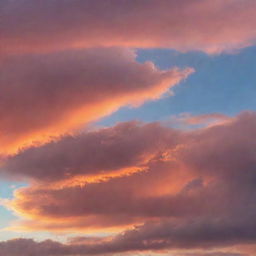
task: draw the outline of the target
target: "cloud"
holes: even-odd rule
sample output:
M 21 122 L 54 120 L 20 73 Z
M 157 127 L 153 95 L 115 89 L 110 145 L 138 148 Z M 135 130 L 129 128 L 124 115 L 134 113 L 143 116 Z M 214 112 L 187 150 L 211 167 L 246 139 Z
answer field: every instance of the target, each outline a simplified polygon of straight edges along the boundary
M 134 250 L 148 250 L 171 249 L 206 249 L 231 246 L 235 244 L 244 243 L 250 244 L 255 242 L 256 235 L 255 234 L 255 224 L 251 225 L 251 223 L 246 220 L 238 220 L 238 221 L 226 219 L 206 219 L 196 218 L 183 222 L 169 221 L 164 221 L 156 223 L 148 223 L 128 231 L 116 236 L 112 241 L 113 248 L 120 248 L 120 251 L 125 248 L 125 251 Z
M 27 231 L 71 232 L 75 233 L 113 231 L 112 235 L 101 237 L 78 236 L 63 243 L 50 240 L 40 242 L 29 239 L 17 239 L 0 242 L 0 256 L 35 256 L 114 255 L 121 253 L 170 252 L 178 256 L 209 256 L 252 256 L 255 250 L 256 231 L 256 188 L 256 142 L 252 139 L 256 131 L 256 112 L 245 112 L 232 118 L 216 113 L 196 116 L 182 115 L 171 121 L 191 129 L 179 130 L 156 123 L 129 122 L 91 131 L 85 131 L 87 125 L 125 106 L 137 107 L 147 101 L 158 99 L 193 72 L 192 68 L 160 70 L 151 62 L 140 63 L 136 61 L 136 52 L 127 48 L 169 48 L 181 51 L 199 50 L 211 54 L 235 51 L 256 44 L 255 17 L 256 2 L 252 0 L 142 0 L 138 1 L 122 0 L 37 0 L 1 0 L 0 5 L 0 121 L 0 169 L 1 177 L 25 181 L 29 185 L 15 190 L 14 198 L 0 202 L 20 218 L 7 229 Z
M 173 255 L 176 256 L 248 256 L 248 254 L 235 253 L 229 252 L 231 253 L 227 252 L 211 252 L 201 253 L 195 252 L 197 253 L 188 253 Z
M 210 123 L 211 126 L 212 122 L 214 124 L 225 121 L 227 121 L 228 117 L 226 115 L 215 113 L 211 113 L 213 114 L 205 114 L 194 116 L 190 116 L 189 114 L 184 116 L 184 122 L 185 122 L 189 125 L 195 125 L 207 123 L 206 124 Z
M 157 99 L 170 88 L 192 73 L 192 69 L 180 70 L 176 68 L 165 71 L 160 71 L 150 62 L 142 64 L 136 62 L 134 51 L 118 48 L 94 48 L 81 51 L 67 51 L 50 54 L 13 56 L 5 58 L 0 63 L 1 70 L 0 74 L 1 78 L 0 84 L 1 94 L 0 99 L 1 103 L 0 114 L 0 138 L 1 148 L 0 153 L 5 154 L 14 153 L 21 148 L 35 143 L 39 144 L 49 141 L 55 136 L 59 136 L 78 128 L 87 123 L 109 114 L 122 106 L 129 105 L 137 106 L 148 100 Z
M 170 141 L 168 144 L 168 149 L 176 146 L 179 133 L 180 132 L 163 127 L 157 123 L 153 123 L 145 125 L 138 122 L 129 122 L 125 123 L 121 123 L 113 127 L 106 128 L 95 131 L 62 137 L 60 140 L 51 142 L 40 147 L 33 147 L 23 151 L 16 155 L 8 157 L 1 169 L 8 175 L 18 176 L 22 178 L 30 178 L 38 182 L 54 182 L 75 178 L 80 179 L 76 176 L 82 176 L 88 179 L 93 178 L 101 178 L 124 173 L 135 172 L 147 168 L 149 162 L 166 148 L 166 140 Z
M 48 256 L 59 255 L 57 256 L 66 255 L 72 255 L 69 249 L 65 246 L 59 243 L 49 240 L 40 243 L 36 242 L 31 239 L 14 239 L 4 242 L 0 242 L 0 255 L 2 256 L 6 255 L 11 256 L 31 256 L 35 255 L 42 256 Z
M 166 121 L 165 122 L 166 125 L 180 129 L 186 130 L 189 129 L 195 129 L 212 126 L 228 122 L 228 120 L 232 120 L 233 119 L 223 114 L 215 113 L 196 115 L 194 116 L 189 113 L 180 113 L 182 114 L 172 116 Z
M 16 191 L 14 200 L 8 202 L 8 206 L 23 218 L 20 222 L 14 224 L 13 228 L 18 228 L 30 230 L 73 231 L 92 231 L 96 229 L 103 230 L 122 230 L 127 227 L 132 228 L 135 224 L 136 228 L 126 232 L 114 240 L 116 244 L 122 242 L 120 247 L 124 252 L 128 242 L 132 250 L 137 250 L 190 247 L 195 248 L 213 248 L 217 246 L 229 246 L 234 244 L 253 243 L 256 238 L 255 230 L 256 226 L 255 218 L 256 208 L 254 203 L 256 194 L 255 185 L 256 177 L 255 173 L 256 159 L 255 153 L 256 143 L 251 139 L 256 129 L 256 112 L 245 112 L 229 121 L 221 124 L 191 131 L 178 131 L 171 128 L 163 127 L 157 123 L 153 124 L 124 123 L 114 127 L 87 134 L 93 140 L 98 137 L 103 138 L 107 134 L 112 134 L 111 147 L 105 149 L 108 160 L 104 163 L 116 164 L 114 149 L 118 145 L 118 154 L 124 155 L 118 163 L 118 168 L 123 168 L 127 163 L 125 155 L 127 155 L 130 163 L 138 165 L 140 156 L 151 152 L 153 157 L 143 165 L 147 171 L 136 172 L 126 176 L 112 177 L 108 180 L 92 181 L 83 181 L 79 184 L 56 186 L 47 166 L 44 170 L 49 179 L 42 183 L 32 183 L 29 187 L 20 189 Z M 37 173 L 33 174 L 33 168 L 42 156 L 42 162 L 46 154 L 41 155 L 40 148 L 38 148 L 39 155 L 34 155 L 36 162 L 31 161 L 30 158 L 24 158 L 27 168 L 22 167 L 22 160 L 20 171 L 29 170 L 25 175 L 31 175 L 36 181 Z M 55 151 L 51 151 L 51 146 L 61 151 L 62 147 L 57 148 L 59 143 L 42 146 L 54 157 L 48 161 L 54 160 Z M 85 156 L 84 166 L 98 166 L 98 161 L 93 162 Z M 70 176 L 76 175 L 79 168 L 75 166 Z M 83 150 L 72 150 L 73 155 L 83 153 Z M 60 161 L 56 157 L 56 170 Z M 155 144 L 155 136 L 161 144 Z M 95 140 L 100 153 L 99 143 Z M 60 164 L 60 169 L 65 167 Z M 113 156 L 114 160 L 110 161 Z
M 148 251 L 155 250 L 157 251 L 166 246 L 169 252 L 176 256 L 251 256 L 248 254 L 241 253 L 223 252 L 200 252 L 192 253 L 185 250 L 191 247 L 187 246 L 181 248 L 186 253 L 176 253 L 176 249 L 182 245 L 180 244 L 175 244 L 176 240 L 165 241 L 162 239 L 156 239 L 150 234 L 151 240 L 144 239 L 142 242 L 142 238 L 137 230 L 132 231 L 129 231 L 106 240 L 100 238 L 98 239 L 79 239 L 79 243 L 76 241 L 64 244 L 50 240 L 48 240 L 41 242 L 37 242 L 31 239 L 16 239 L 0 242 L 0 256 L 28 256 L 32 255 L 43 256 L 51 256 L 55 255 L 58 256 L 89 255 L 120 255 L 116 253 L 125 252 Z
M 254 0 L 185 0 L 181 1 L 175 0 L 164 1 L 144 0 L 137 2 L 113 0 L 104 1 L 96 0 L 53 1 L 47 0 L 36 2 L 29 0 L 16 0 L 12 1 L 4 0 L 1 3 L 1 34 L 0 47 L 2 54 L 7 53 L 49 51 L 60 49 L 102 46 L 149 47 L 157 47 L 172 48 L 183 51 L 192 50 L 201 50 L 212 53 L 234 50 L 253 45 L 256 39 L 255 28 L 255 12 L 256 4 Z

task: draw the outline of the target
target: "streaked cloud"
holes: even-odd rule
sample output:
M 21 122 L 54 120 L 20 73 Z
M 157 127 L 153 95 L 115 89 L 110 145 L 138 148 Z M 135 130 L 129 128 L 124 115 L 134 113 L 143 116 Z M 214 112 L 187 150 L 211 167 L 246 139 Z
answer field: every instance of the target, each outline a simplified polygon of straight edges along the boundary
M 14 153 L 18 150 L 29 145 L 47 142 L 54 136 L 58 136 L 71 132 L 87 123 L 109 114 L 121 107 L 126 105 L 137 106 L 148 100 L 158 99 L 164 93 L 189 75 L 194 70 L 190 69 L 180 70 L 176 68 L 165 71 L 158 70 L 153 64 L 149 62 L 142 64 L 135 61 L 135 53 L 131 50 L 119 48 L 95 48 L 81 51 L 68 51 L 49 54 L 34 55 L 10 56 L 1 61 L 1 75 L 0 88 L 2 92 L 0 99 L 1 103 L 0 116 L 1 120 L 0 129 L 0 141 L 2 146 L 0 152 L 4 154 Z
M 100 153 L 101 146 L 97 141 L 101 138 L 103 149 L 106 145 L 106 134 L 111 134 L 111 148 L 107 148 L 105 155 L 110 159 L 112 150 L 118 145 L 119 159 L 119 168 L 123 168 L 122 162 L 126 167 L 127 161 L 120 161 L 128 158 L 130 163 L 139 163 L 137 156 L 146 154 L 151 150 L 151 160 L 142 164 L 148 170 L 103 180 L 94 181 L 90 180 L 79 185 L 71 185 L 55 186 L 55 178 L 51 180 L 51 172 L 45 167 L 45 175 L 50 178 L 46 183 L 32 183 L 30 187 L 17 190 L 13 201 L 8 202 L 8 206 L 23 218 L 21 222 L 14 224 L 18 228 L 30 230 L 74 231 L 113 230 L 127 230 L 95 245 L 90 239 L 90 246 L 86 248 L 84 253 L 92 254 L 171 249 L 206 249 L 228 247 L 239 244 L 250 244 L 255 242 L 256 238 L 254 231 L 256 227 L 255 219 L 256 209 L 254 203 L 256 193 L 254 184 L 255 176 L 254 167 L 256 163 L 255 150 L 256 144 L 250 139 L 256 129 L 256 116 L 254 112 L 245 112 L 225 123 L 190 131 L 180 131 L 162 126 L 156 123 L 143 125 L 135 122 L 120 124 L 115 127 L 107 128 L 73 138 L 79 140 L 87 136 L 95 141 Z M 58 144 L 49 144 L 33 150 L 40 152 L 37 156 L 30 153 L 32 161 L 27 157 L 24 162 L 33 164 L 28 168 L 23 168 L 30 170 L 26 175 L 30 175 L 36 181 L 38 175 L 33 173 L 31 166 L 37 166 L 35 159 L 40 164 L 40 156 L 43 162 L 46 150 L 53 157 L 46 162 L 55 162 L 57 166 L 60 161 L 54 160 L 55 152 L 51 153 L 51 146 L 56 150 L 69 151 L 63 146 L 58 147 Z M 98 168 L 99 161 L 93 162 L 85 156 L 84 161 Z M 77 154 L 83 154 L 82 150 L 72 150 L 71 160 Z M 75 176 L 78 168 L 74 168 L 74 172 L 69 177 Z M 155 145 L 155 135 L 158 139 L 159 144 Z M 60 169 L 66 168 L 60 164 Z
M 178 113 L 184 109 L 178 106 L 171 117 L 165 122 L 144 123 L 139 120 L 113 124 L 108 127 L 94 127 L 94 123 L 124 107 L 138 107 L 147 102 L 173 94 L 172 88 L 190 76 L 195 70 L 184 65 L 186 58 L 179 62 L 183 69 L 175 67 L 165 70 L 157 68 L 161 63 L 154 48 L 167 48 L 177 55 L 175 61 L 181 56 L 176 52 L 203 51 L 209 55 L 196 52 L 187 57 L 192 58 L 199 54 L 212 60 L 215 54 L 233 53 L 256 44 L 256 0 L 104 0 L 0 0 L 0 178 L 5 180 L 25 183 L 23 187 L 5 184 L 10 191 L 0 201 L 1 206 L 13 213 L 15 220 L 3 228 L 5 240 L 13 236 L 13 231 L 29 232 L 21 238 L 0 242 L 0 256 L 150 255 L 195 256 L 251 256 L 255 255 L 256 231 L 256 185 L 256 143 L 254 139 L 256 128 L 256 111 L 245 111 L 231 117 L 223 113 L 207 113 L 207 106 L 197 115 L 194 107 L 186 113 Z M 239 73 L 236 77 L 247 76 L 253 73 L 251 61 L 245 65 L 240 54 L 236 61 L 241 63 L 236 69 L 230 68 L 230 74 Z M 140 62 L 136 52 L 150 47 L 157 62 Z M 148 120 L 160 120 L 159 111 L 176 105 L 164 103 Z M 194 76 L 192 84 L 205 83 L 216 74 L 208 74 L 207 79 Z M 232 91 L 226 89 L 221 99 L 213 98 L 219 105 Z M 192 59 L 188 62 L 202 70 L 207 62 L 198 63 Z M 205 88 L 202 92 L 195 85 L 195 96 L 200 92 L 208 105 Z M 222 74 L 222 65 L 217 69 L 224 84 L 228 76 Z M 247 78 L 235 84 L 234 91 L 245 81 L 251 81 Z M 53 238 L 56 233 L 63 237 L 43 241 L 47 237 Z M 249 73 L 240 73 L 241 68 L 250 69 Z M 25 239 L 31 234 L 35 234 L 34 239 Z M 190 94 L 181 99 L 189 101 Z M 210 60 L 206 69 L 213 67 Z M 213 79 L 211 85 L 220 81 Z

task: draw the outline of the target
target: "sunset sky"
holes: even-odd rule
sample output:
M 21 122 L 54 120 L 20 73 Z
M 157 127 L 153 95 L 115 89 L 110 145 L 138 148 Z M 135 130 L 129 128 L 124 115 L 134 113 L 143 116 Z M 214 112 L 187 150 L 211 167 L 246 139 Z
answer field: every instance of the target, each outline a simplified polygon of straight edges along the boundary
M 215 256 L 256 256 L 256 32 L 256 0 L 0 0 L 0 256 Z

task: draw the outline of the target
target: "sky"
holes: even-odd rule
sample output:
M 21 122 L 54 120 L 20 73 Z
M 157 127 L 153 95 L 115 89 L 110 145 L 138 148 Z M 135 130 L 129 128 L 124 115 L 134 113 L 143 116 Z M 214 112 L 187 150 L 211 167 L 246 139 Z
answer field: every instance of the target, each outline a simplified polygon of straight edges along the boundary
M 251 0 L 39 0 L 0 0 L 0 7 L 0 239 L 0 256 L 169 256 L 256 256 L 256 143 L 254 139 L 256 131 L 256 14 L 256 2 Z

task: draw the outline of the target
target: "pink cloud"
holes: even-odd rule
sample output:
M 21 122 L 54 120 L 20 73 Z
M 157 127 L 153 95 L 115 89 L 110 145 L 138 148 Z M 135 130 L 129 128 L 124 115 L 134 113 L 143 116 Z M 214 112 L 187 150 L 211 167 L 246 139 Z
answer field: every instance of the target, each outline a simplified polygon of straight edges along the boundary
M 27 151 L 33 153 L 26 155 L 26 151 L 15 157 L 9 159 L 5 168 L 11 175 L 15 172 L 37 180 L 45 180 L 45 183 L 33 183 L 30 187 L 17 190 L 15 194 L 16 198 L 7 205 L 27 219 L 20 225 L 26 228 L 34 230 L 77 230 L 114 228 L 118 229 L 150 221 L 162 221 L 174 219 L 178 222 L 196 218 L 200 218 L 212 220 L 218 218 L 239 220 L 239 216 L 244 216 L 254 223 L 250 214 L 256 212 L 253 202 L 255 193 L 254 184 L 255 175 L 252 167 L 256 165 L 255 150 L 256 144 L 251 140 L 251 136 L 255 133 L 256 125 L 255 113 L 249 112 L 240 115 L 229 122 L 202 129 L 184 132 L 162 127 L 158 124 L 139 125 L 135 123 L 121 124 L 113 128 L 109 128 L 75 138 L 81 150 L 74 150 L 72 138 L 71 144 L 66 144 L 61 141 Z M 91 170 L 93 175 L 103 168 L 102 164 L 115 169 L 140 165 L 141 156 L 149 154 L 152 156 L 148 162 L 143 162 L 145 171 L 99 181 L 86 180 L 86 171 Z M 58 171 L 74 164 L 70 169 L 69 179 L 73 179 L 80 170 L 76 164 L 81 162 L 83 166 L 81 175 L 85 175 L 85 179 L 78 184 L 64 184 L 60 186 L 55 184 L 56 177 L 51 174 L 56 171 L 61 179 L 64 171 Z M 84 152 L 82 145 L 84 137 L 87 145 L 93 145 L 93 143 L 88 144 L 88 138 L 96 142 L 97 152 L 91 146 Z M 63 164 L 59 157 L 67 151 L 69 146 L 72 153 L 71 158 Z M 91 149 L 96 158 L 102 154 L 107 157 L 95 162 L 88 158 Z M 85 152 L 84 161 L 71 161 Z M 40 165 L 40 161 L 44 161 L 47 156 L 46 151 L 52 157 L 46 160 L 48 165 Z M 48 180 L 40 176 L 43 171 Z M 109 145 L 105 148 L 107 140 Z M 106 134 L 111 134 L 111 139 Z M 99 137 L 102 144 L 98 143 Z M 50 170 L 53 165 L 55 170 Z M 117 153 L 119 157 L 115 159 Z
M 0 88 L 2 92 L 0 99 L 1 103 L 0 116 L 1 120 L 0 131 L 1 154 L 14 153 L 22 147 L 36 143 L 46 142 L 54 136 L 58 136 L 74 130 L 89 122 L 96 120 L 115 111 L 122 106 L 129 105 L 137 106 L 148 100 L 157 99 L 170 88 L 192 73 L 192 69 L 180 70 L 176 68 L 165 71 L 158 70 L 151 62 L 141 64 L 135 61 L 135 55 L 133 51 L 120 48 L 94 48 L 81 51 L 68 51 L 51 54 L 34 55 L 10 56 L 1 61 L 1 77 Z
M 55 182 L 72 178 L 78 176 L 93 177 L 110 176 L 123 171 L 124 176 L 130 170 L 137 171 L 147 169 L 148 163 L 167 148 L 176 147 L 180 132 L 163 127 L 156 123 L 145 125 L 138 122 L 119 123 L 114 127 L 106 128 L 95 131 L 62 137 L 59 141 L 54 141 L 39 147 L 33 147 L 23 151 L 16 155 L 9 156 L 2 167 L 2 170 L 8 175 L 24 178 L 28 178 L 38 182 Z M 165 141 L 170 141 L 167 146 Z
M 13 1 L 3 0 L 1 4 L 1 34 L 0 47 L 2 53 L 40 51 L 48 51 L 60 49 L 102 46 L 149 47 L 157 47 L 172 48 L 183 51 L 192 50 L 201 50 L 212 53 L 234 50 L 253 45 L 256 39 L 255 28 L 255 12 L 256 4 L 254 0 L 185 0 L 181 1 L 175 0 L 143 0 L 138 2 L 113 0 L 104 1 L 94 0 L 56 1 L 47 0 L 36 2 L 31 0 Z

